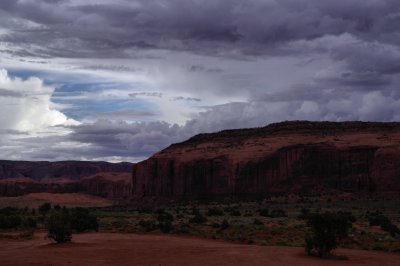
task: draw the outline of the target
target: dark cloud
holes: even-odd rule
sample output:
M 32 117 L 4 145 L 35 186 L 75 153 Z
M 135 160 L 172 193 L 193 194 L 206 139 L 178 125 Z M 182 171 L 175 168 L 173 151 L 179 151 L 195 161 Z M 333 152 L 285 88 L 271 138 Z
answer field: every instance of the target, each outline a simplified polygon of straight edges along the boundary
M 128 156 L 145 157 L 175 142 L 181 141 L 195 134 L 231 128 L 255 127 L 283 120 L 303 119 L 314 120 L 366 120 L 389 121 L 400 120 L 400 2 L 396 0 L 349 0 L 332 1 L 310 0 L 216 0 L 212 1 L 176 0 L 97 1 L 92 1 L 32 0 L 16 1 L 6 0 L 0 2 L 0 51 L 12 57 L 33 57 L 35 62 L 46 62 L 57 57 L 87 60 L 85 64 L 75 64 L 72 69 L 95 70 L 140 74 L 150 81 L 148 86 L 134 88 L 136 92 L 130 93 L 129 97 L 146 101 L 146 97 L 156 97 L 158 102 L 174 100 L 173 105 L 185 104 L 177 101 L 201 102 L 209 107 L 194 110 L 192 114 L 184 114 L 189 120 L 180 126 L 164 122 L 132 123 L 117 121 L 152 117 L 152 122 L 158 115 L 142 110 L 128 109 L 111 112 L 97 112 L 98 121 L 69 128 L 72 132 L 67 138 L 71 143 L 86 144 L 78 149 L 86 157 Z M 70 148 L 56 146 L 51 150 L 39 150 L 41 159 L 63 153 L 73 157 L 79 152 Z M 28 146 L 25 150 L 37 150 L 37 143 L 46 142 L 46 137 L 35 142 L 27 138 L 18 140 Z M 0 88 L 0 97 L 21 97 L 17 93 Z M 59 143 L 61 138 L 47 139 L 52 143 Z M 169 99 L 164 95 L 185 95 Z M 133 64 L 123 65 L 124 60 L 131 60 Z
M 399 40 L 398 29 L 400 3 L 395 0 L 374 0 L 334 1 L 300 0 L 264 1 L 218 0 L 209 2 L 190 0 L 160 0 L 154 1 L 138 0 L 105 4 L 84 4 L 74 1 L 1 1 L 0 8 L 5 14 L 3 20 L 7 21 L 12 31 L 8 36 L 2 37 L 3 41 L 20 45 L 36 44 L 43 47 L 41 53 L 53 56 L 75 57 L 77 54 L 95 57 L 123 54 L 128 49 L 158 49 L 185 50 L 216 55 L 236 53 L 248 54 L 271 53 L 286 43 L 298 40 L 312 40 L 328 35 L 338 35 L 349 33 L 363 40 L 397 44 Z M 35 26 L 28 26 L 26 21 L 35 22 Z

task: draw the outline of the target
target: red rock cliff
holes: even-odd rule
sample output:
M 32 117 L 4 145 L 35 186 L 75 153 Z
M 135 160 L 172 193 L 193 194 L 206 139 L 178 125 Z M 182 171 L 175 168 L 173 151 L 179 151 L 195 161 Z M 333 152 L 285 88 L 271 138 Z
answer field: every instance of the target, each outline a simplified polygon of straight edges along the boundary
M 200 134 L 184 142 L 173 145 L 142 162 L 134 165 L 132 183 L 132 194 L 134 198 L 150 197 L 185 198 L 232 196 L 253 196 L 266 194 L 272 192 L 305 192 L 318 186 L 349 191 L 400 191 L 400 123 L 346 122 L 318 122 L 296 121 L 273 124 L 262 128 L 231 130 L 210 134 Z
M 122 199 L 128 197 L 130 193 L 131 183 L 130 185 L 132 164 L 128 163 L 91 162 L 85 161 L 67 161 L 51 162 L 41 161 L 37 162 L 21 161 L 12 161 L 0 160 L 0 196 L 18 196 L 30 193 L 46 192 L 51 193 L 71 193 L 80 192 L 116 199 Z

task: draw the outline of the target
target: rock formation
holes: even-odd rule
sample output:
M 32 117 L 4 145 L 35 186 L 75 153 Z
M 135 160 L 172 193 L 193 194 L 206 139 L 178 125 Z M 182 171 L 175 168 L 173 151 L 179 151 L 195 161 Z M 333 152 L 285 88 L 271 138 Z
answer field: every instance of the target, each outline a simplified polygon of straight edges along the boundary
M 79 181 L 79 186 L 81 190 L 89 194 L 103 197 L 113 199 L 126 199 L 130 196 L 131 190 L 131 173 L 101 173 L 88 177 L 86 177 Z
M 31 193 L 47 192 L 50 193 L 72 193 L 81 192 L 114 199 L 123 199 L 129 196 L 131 185 L 131 179 L 132 163 L 118 163 L 116 164 L 104 162 L 62 161 L 64 162 L 37 162 L 15 161 L 0 161 L 0 196 L 18 196 Z
M 43 192 L 52 193 L 75 193 L 79 192 L 111 199 L 117 199 L 121 200 L 129 197 L 131 189 L 131 173 L 117 173 L 98 173 L 92 176 L 86 177 L 79 180 L 63 179 L 41 180 L 41 181 L 28 178 L 18 178 L 4 179 L 0 180 L 0 196 L 9 196 L 7 197 L 19 196 L 31 193 L 39 193 Z
M 123 172 L 127 173 L 131 172 L 132 163 L 116 163 L 100 162 L 78 161 L 64 161 L 54 162 L 40 161 L 36 162 L 24 161 L 12 161 L 0 160 L 0 179 L 17 178 L 30 178 L 34 180 L 51 179 L 55 178 L 59 179 L 63 178 L 68 179 L 78 179 L 98 173 L 103 172 Z
M 134 165 L 132 184 L 132 198 L 152 197 L 169 198 L 187 198 L 241 196 L 255 196 L 278 192 L 307 192 L 319 187 L 349 191 L 400 191 L 400 123 L 352 122 L 319 122 L 296 121 L 273 124 L 260 128 L 221 131 L 217 133 L 198 135 L 184 142 L 173 145 L 144 161 Z

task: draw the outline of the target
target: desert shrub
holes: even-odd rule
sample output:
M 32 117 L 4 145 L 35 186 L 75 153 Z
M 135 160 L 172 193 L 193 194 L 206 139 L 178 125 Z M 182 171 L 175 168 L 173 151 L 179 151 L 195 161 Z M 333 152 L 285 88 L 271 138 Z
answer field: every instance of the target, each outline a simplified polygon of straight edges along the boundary
M 173 227 L 172 222 L 167 220 L 168 221 L 163 221 L 158 223 L 158 226 L 161 232 L 166 233 L 168 233 L 173 230 Z
M 0 229 L 11 229 L 18 228 L 21 224 L 21 219 L 19 215 L 15 214 L 8 215 L 2 214 L 0 214 Z
M 241 212 L 238 210 L 235 209 L 231 211 L 230 214 L 232 216 L 241 216 Z
M 230 223 L 225 219 L 224 219 L 221 224 L 220 229 L 223 230 L 224 230 L 230 227 Z
M 153 208 L 149 206 L 144 206 L 138 209 L 139 214 L 140 213 L 144 213 L 151 214 L 153 212 Z
M 260 209 L 259 211 L 259 215 L 265 217 L 269 217 L 269 210 L 267 209 Z
M 112 221 L 111 226 L 112 224 L 112 227 L 117 229 L 120 230 L 126 230 L 127 228 L 130 224 L 129 220 L 127 220 L 123 218 L 119 218 L 119 219 Z
M 144 228 L 146 232 L 150 232 L 155 230 L 157 227 L 157 225 L 155 221 L 151 220 L 140 220 L 139 223 L 140 226 Z
M 77 232 L 81 232 L 90 231 L 95 230 L 93 231 L 98 231 L 99 225 L 97 217 L 89 212 L 89 210 L 85 208 L 75 208 L 71 209 L 71 228 Z
M 378 211 L 371 213 L 367 213 L 367 218 L 371 226 L 380 226 L 384 231 L 389 232 L 392 237 L 395 237 L 400 236 L 400 229 L 389 220 L 391 219 L 388 218 L 380 212 Z
M 265 217 L 275 218 L 280 217 L 287 217 L 287 215 L 285 211 L 280 209 L 273 209 L 271 212 L 267 209 L 260 209 L 259 211 L 259 215 Z
M 53 211 L 48 218 L 47 222 L 47 226 L 48 232 L 47 237 L 58 243 L 70 242 L 72 238 L 71 219 L 70 215 L 68 212 L 64 211 Z
M 253 224 L 258 225 L 264 225 L 264 223 L 260 220 L 256 218 L 255 220 L 254 218 Z
M 215 222 L 210 225 L 214 228 L 220 228 L 220 224 L 217 222 Z
M 216 208 L 208 208 L 207 215 L 208 216 L 222 216 L 224 214 L 223 210 Z
M 39 213 L 44 216 L 45 215 L 51 210 L 51 204 L 49 203 L 45 203 L 41 205 L 38 209 Z
M 157 211 L 158 215 L 157 217 L 158 225 L 159 229 L 164 233 L 168 233 L 173 230 L 173 226 L 172 223 L 174 220 L 174 219 L 173 215 L 168 212 L 167 212 L 164 210 L 159 210 L 161 211 Z
M 200 215 L 200 210 L 197 208 L 193 207 L 191 211 L 191 214 L 194 215 Z
M 21 223 L 21 227 L 24 229 L 30 230 L 31 229 L 35 229 L 37 227 L 37 223 L 35 219 L 31 217 L 24 217 L 26 218 L 22 219 Z
M 1 209 L 0 210 L 0 215 L 8 216 L 15 215 L 19 215 L 20 210 L 18 208 L 12 207 L 6 207 Z
M 346 213 L 340 212 L 335 213 L 327 212 L 326 213 L 320 214 L 321 213 L 310 214 L 307 220 L 307 224 L 311 227 L 311 234 L 307 235 L 305 239 L 306 251 L 309 255 L 314 255 L 325 258 L 329 257 L 331 251 L 337 247 L 340 240 L 347 237 L 349 229 L 351 228 L 354 217 Z
M 249 217 L 253 216 L 253 213 L 252 212 L 247 210 L 244 215 L 245 217 Z
M 167 221 L 172 221 L 170 222 L 174 221 L 174 218 L 172 214 L 168 212 L 164 211 L 163 212 L 159 212 L 157 216 L 157 220 L 160 222 Z
M 307 220 L 311 213 L 310 209 L 304 208 L 302 208 L 299 215 L 298 214 L 298 219 Z
M 199 213 L 197 214 L 195 214 L 193 218 L 189 219 L 190 224 L 191 223 L 202 224 L 206 222 L 207 220 L 204 216 Z
M 273 209 L 269 215 L 269 217 L 274 218 L 283 217 L 287 217 L 287 215 L 285 211 L 281 209 L 274 209 L 274 211 Z

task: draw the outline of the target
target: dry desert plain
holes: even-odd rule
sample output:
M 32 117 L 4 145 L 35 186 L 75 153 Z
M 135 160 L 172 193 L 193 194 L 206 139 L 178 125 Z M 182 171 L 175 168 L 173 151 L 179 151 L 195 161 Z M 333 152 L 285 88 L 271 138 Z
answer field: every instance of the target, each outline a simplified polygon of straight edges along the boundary
M 343 265 L 362 266 L 373 265 L 385 266 L 399 265 L 400 255 L 385 252 L 338 249 L 335 253 L 347 256 L 349 260 L 324 260 L 306 256 L 303 248 L 266 246 L 239 244 L 229 242 L 168 235 L 149 235 L 106 233 L 90 233 L 75 235 L 72 243 L 62 244 L 49 244 L 44 232 L 37 232 L 32 240 L 0 240 L 0 266 L 53 265 L 95 265 L 99 266 L 106 265 L 153 265 L 157 266 L 190 265 L 194 266 L 213 265 L 223 266 L 227 265 L 254 266 L 260 265 L 283 266 L 290 266 L 294 265 L 303 266 L 324 265 L 328 266 Z

